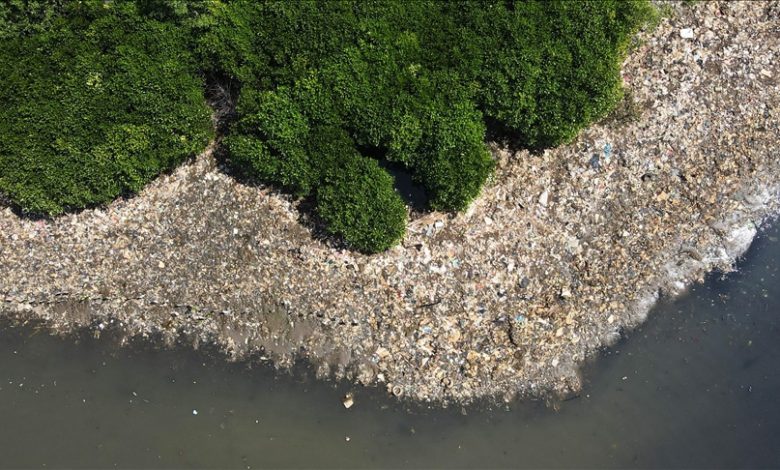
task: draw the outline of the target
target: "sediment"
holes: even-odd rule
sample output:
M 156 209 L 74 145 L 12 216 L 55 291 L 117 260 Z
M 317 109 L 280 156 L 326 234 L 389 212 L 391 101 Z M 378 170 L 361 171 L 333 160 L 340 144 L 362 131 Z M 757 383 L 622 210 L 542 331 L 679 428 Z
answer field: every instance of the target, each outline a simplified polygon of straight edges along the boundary
M 211 149 L 190 163 L 154 182 L 136 197 L 49 221 L 25 219 L 6 207 L 0 214 L 0 310 L 17 321 L 42 321 L 56 333 L 90 328 L 97 334 L 110 328 L 125 335 L 161 338 L 168 343 L 217 344 L 236 361 L 255 356 L 284 368 L 300 357 L 311 362 L 322 376 L 346 377 L 367 385 L 377 385 L 400 397 L 442 402 L 575 392 L 582 386 L 577 370 L 584 360 L 643 321 L 660 294 L 676 295 L 714 269 L 729 270 L 761 226 L 780 209 L 780 4 L 776 2 L 703 2 L 692 5 L 664 4 L 669 16 L 632 51 L 622 70 L 629 98 L 610 118 L 586 131 L 572 144 L 535 154 L 493 146 L 498 171 L 479 199 L 464 214 L 416 213 L 401 246 L 372 257 L 345 250 L 318 235 L 295 199 L 268 188 L 243 185 L 224 172 Z

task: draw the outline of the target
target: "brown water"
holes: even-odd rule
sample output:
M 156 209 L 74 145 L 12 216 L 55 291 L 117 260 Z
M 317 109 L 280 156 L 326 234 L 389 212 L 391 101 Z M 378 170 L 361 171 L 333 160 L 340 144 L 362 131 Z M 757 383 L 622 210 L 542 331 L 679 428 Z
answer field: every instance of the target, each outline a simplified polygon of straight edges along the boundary
M 478 467 L 780 467 L 780 332 L 779 229 L 762 234 L 740 265 L 740 272 L 722 279 L 716 275 L 677 301 L 659 304 L 646 324 L 585 369 L 586 386 L 582 396 L 558 404 L 558 411 L 536 402 L 514 403 L 508 408 L 483 405 L 466 409 L 429 409 L 389 400 L 382 391 L 315 381 L 303 367 L 291 375 L 274 373 L 270 368 L 228 364 L 213 355 L 184 348 L 166 352 L 142 345 L 118 350 L 110 340 L 82 338 L 78 345 L 31 329 L 0 326 L 0 467 Z M 357 403 L 350 411 L 341 407 L 341 395 L 353 389 Z

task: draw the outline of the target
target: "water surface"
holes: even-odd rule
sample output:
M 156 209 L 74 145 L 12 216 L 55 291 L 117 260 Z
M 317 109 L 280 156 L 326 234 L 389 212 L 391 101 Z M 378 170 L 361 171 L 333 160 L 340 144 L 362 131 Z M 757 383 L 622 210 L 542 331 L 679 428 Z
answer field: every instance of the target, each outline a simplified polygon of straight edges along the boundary
M 482 406 L 468 408 L 431 409 L 395 402 L 379 390 L 316 381 L 304 370 L 282 375 L 265 366 L 229 364 L 204 352 L 160 350 L 141 345 L 118 350 L 109 339 L 58 339 L 31 328 L 0 328 L 0 467 L 313 467 L 415 466 L 420 467 L 780 467 L 780 283 L 778 276 L 780 229 L 764 232 L 740 264 L 740 272 L 723 277 L 714 275 L 680 299 L 657 306 L 647 323 L 586 367 L 584 393 L 553 408 L 538 402 L 513 403 L 509 408 Z M 341 396 L 353 389 L 357 404 L 348 411 L 341 404 Z

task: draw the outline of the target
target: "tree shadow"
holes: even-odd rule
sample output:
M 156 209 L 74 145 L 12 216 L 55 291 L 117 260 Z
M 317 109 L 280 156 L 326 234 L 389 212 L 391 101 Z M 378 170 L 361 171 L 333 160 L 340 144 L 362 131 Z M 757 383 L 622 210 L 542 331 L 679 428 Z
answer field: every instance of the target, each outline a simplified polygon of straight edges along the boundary
M 527 151 L 534 155 L 538 155 L 544 153 L 544 151 L 556 147 L 551 143 L 544 143 L 530 144 L 530 139 L 521 133 L 508 127 L 502 123 L 488 116 L 482 115 L 486 126 L 486 141 L 494 143 L 512 153 L 523 151 Z
M 387 159 L 385 150 L 377 147 L 361 146 L 357 149 L 361 155 L 375 159 L 379 164 L 393 179 L 395 189 L 407 207 L 411 210 L 413 218 L 430 212 L 429 202 L 430 198 L 424 185 L 415 180 L 413 173 L 402 164 Z
M 429 203 L 429 197 L 424 186 L 416 181 L 412 173 L 402 165 L 382 159 L 380 159 L 378 164 L 393 177 L 395 190 L 400 196 L 404 202 L 411 210 L 413 214 L 425 214 L 430 212 Z
M 11 211 L 17 218 L 32 221 L 51 221 L 55 218 L 42 214 L 33 214 L 24 212 L 20 206 L 12 201 L 10 198 L 1 193 L 0 194 L 0 210 L 5 209 L 10 209 Z
M 212 73 L 204 77 L 204 95 L 207 103 L 213 111 L 212 118 L 215 127 L 217 140 L 228 133 L 231 124 L 236 121 L 238 117 L 236 107 L 237 100 L 240 92 L 240 83 L 236 80 L 220 74 Z

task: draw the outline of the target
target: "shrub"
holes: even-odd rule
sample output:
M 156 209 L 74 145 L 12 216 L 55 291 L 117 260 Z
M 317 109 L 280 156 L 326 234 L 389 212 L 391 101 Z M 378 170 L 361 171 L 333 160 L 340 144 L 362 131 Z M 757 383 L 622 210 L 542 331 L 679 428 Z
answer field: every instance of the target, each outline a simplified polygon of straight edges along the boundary
M 0 112 L 0 190 L 25 212 L 43 215 L 56 215 L 68 210 L 106 203 L 118 196 L 136 192 L 160 172 L 168 170 L 205 147 L 212 134 L 210 113 L 203 97 L 201 81 L 196 74 L 196 65 L 186 49 L 186 34 L 172 25 L 138 17 L 130 6 L 101 8 L 102 12 L 90 20 L 57 21 L 48 29 L 26 37 L 5 39 L 0 44 L 0 97 L 4 104 Z
M 385 159 L 404 166 L 427 191 L 431 208 L 453 212 L 464 209 L 475 198 L 494 167 L 485 143 L 485 119 L 527 147 L 551 146 L 571 139 L 585 126 L 604 116 L 621 98 L 619 67 L 628 41 L 652 11 L 646 1 L 541 2 L 473 1 L 330 1 L 262 2 L 235 0 L 215 9 L 215 20 L 203 30 L 197 45 L 207 70 L 241 83 L 237 120 L 227 140 L 231 162 L 242 171 L 291 190 L 300 195 L 316 194 L 320 214 L 330 230 L 363 249 L 385 245 L 366 240 L 377 240 L 382 224 L 399 217 L 382 213 L 382 206 L 361 205 L 355 197 L 368 195 L 367 177 L 387 182 L 391 178 L 363 154 Z M 337 152 L 326 152 L 311 129 L 340 129 L 349 139 L 340 141 Z M 381 240 L 395 240 L 399 232 L 391 223 Z M 345 210 L 337 211 L 336 204 L 345 204 Z
M 380 167 L 376 160 L 362 156 L 356 152 L 348 137 L 339 129 L 317 131 L 323 136 L 316 140 L 320 143 L 319 150 L 325 159 L 333 164 L 324 171 L 323 179 L 316 192 L 316 209 L 319 216 L 325 223 L 328 231 L 343 238 L 350 246 L 364 252 L 372 253 L 385 250 L 396 244 L 405 234 L 407 213 L 405 205 L 394 189 L 392 177 Z
M 300 195 L 306 195 L 310 193 L 317 179 L 313 173 L 314 169 L 311 160 L 314 156 L 307 153 L 304 147 L 309 135 L 309 123 L 296 104 L 290 97 L 286 89 L 280 89 L 275 92 L 256 92 L 248 91 L 243 94 L 239 107 L 243 112 L 241 120 L 237 123 L 236 132 L 224 141 L 230 153 L 232 162 L 245 175 L 261 180 L 279 185 Z M 253 112 L 248 112 L 246 108 L 253 108 Z
M 619 67 L 633 34 L 654 15 L 651 5 L 643 0 L 599 0 L 595 1 L 538 1 L 516 2 L 481 1 L 446 2 L 444 15 L 455 19 L 443 24 L 449 29 L 444 36 L 459 37 L 449 56 L 457 59 L 446 64 L 457 67 L 463 76 L 476 80 L 479 85 L 476 100 L 486 116 L 504 132 L 524 146 L 534 148 L 554 146 L 572 140 L 581 129 L 603 117 L 621 100 L 622 92 Z
M 48 29 L 60 15 L 64 6 L 65 0 L 6 0 L 0 4 L 0 39 L 9 38 L 36 33 Z
M 456 103 L 450 108 L 443 108 L 430 118 L 430 130 L 423 140 L 419 155 L 413 167 L 418 179 L 428 191 L 431 207 L 438 210 L 449 211 L 459 211 L 464 209 L 478 196 L 484 182 L 493 170 L 493 161 L 490 154 L 484 143 L 485 127 L 481 115 L 471 102 Z
M 392 188 L 393 178 L 377 163 L 378 158 L 402 166 L 426 189 L 431 209 L 461 211 L 478 195 L 494 166 L 485 143 L 487 126 L 529 149 L 551 146 L 570 140 L 583 128 L 606 115 L 622 98 L 619 68 L 632 35 L 653 16 L 648 0 L 541 1 L 473 0 L 301 0 L 292 2 L 276 0 L 83 0 L 79 2 L 10 0 L 0 7 L 0 61 L 0 96 L 7 102 L 0 131 L 0 189 L 27 211 L 51 214 L 108 201 L 117 195 L 135 192 L 149 179 L 202 148 L 210 133 L 198 72 L 213 81 L 228 82 L 239 98 L 224 140 L 232 167 L 240 174 L 316 200 L 317 210 L 327 229 L 362 251 L 383 250 L 402 237 L 406 211 Z
M 209 6 L 215 6 L 217 0 L 201 0 L 197 1 L 187 0 L 135 0 L 139 13 L 160 20 L 166 20 L 181 21 L 190 20 L 209 14 Z
M 334 55 L 340 53 L 346 46 L 355 42 L 357 31 L 354 11 L 357 5 L 353 0 L 317 1 L 307 0 L 290 2 L 284 1 L 234 0 L 230 2 L 214 2 L 211 9 L 211 20 L 202 22 L 197 31 L 197 50 L 202 59 L 203 66 L 206 71 L 239 81 L 242 85 L 256 89 L 272 89 L 280 85 L 292 85 L 294 81 L 319 68 Z

